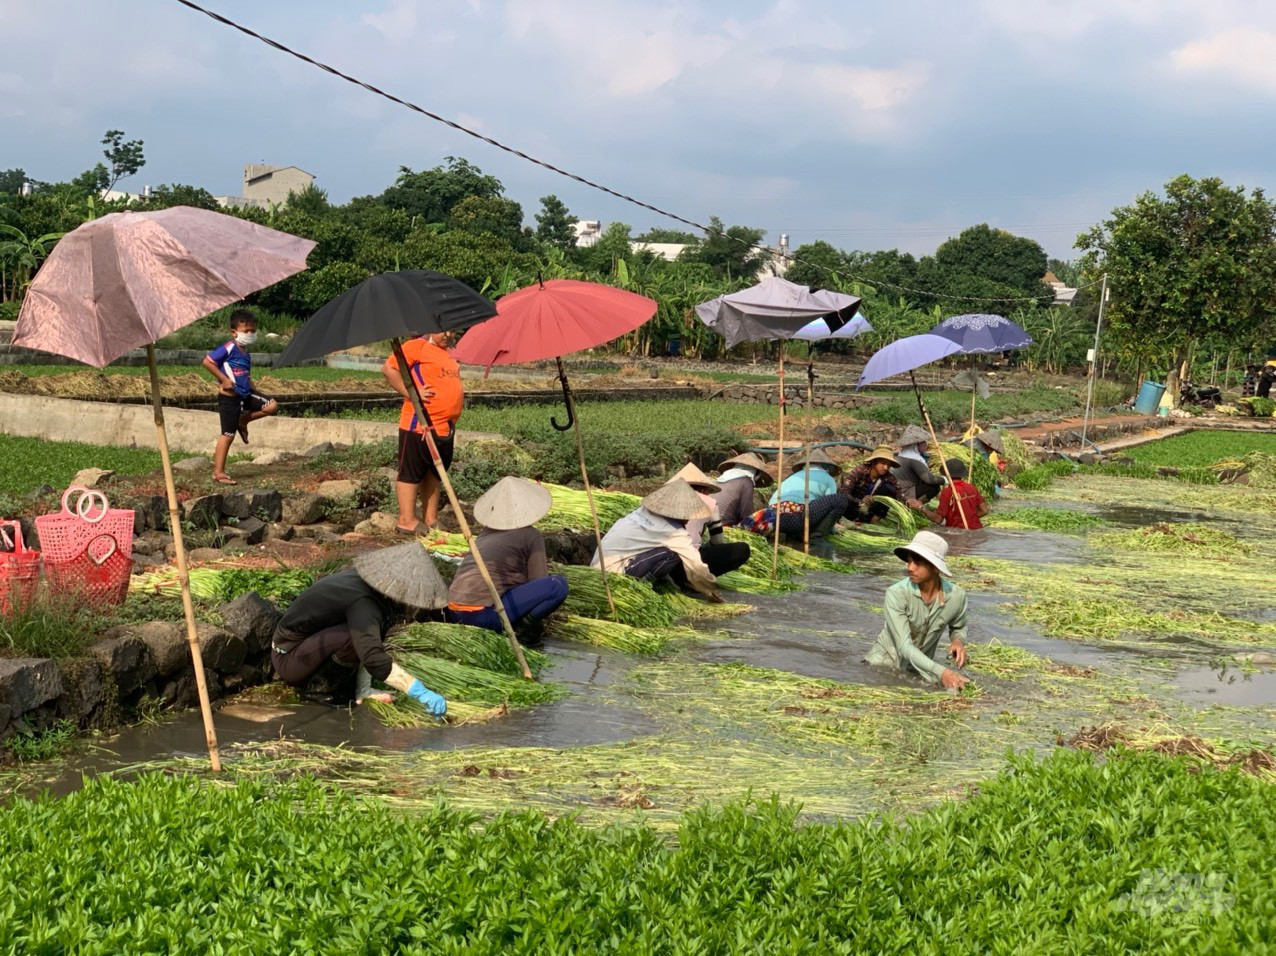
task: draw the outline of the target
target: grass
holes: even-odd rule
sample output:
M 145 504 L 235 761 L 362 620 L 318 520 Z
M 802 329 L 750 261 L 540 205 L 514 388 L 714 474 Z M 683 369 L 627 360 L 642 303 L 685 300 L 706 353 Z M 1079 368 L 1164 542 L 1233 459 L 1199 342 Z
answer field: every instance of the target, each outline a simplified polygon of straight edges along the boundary
M 511 813 L 488 821 L 443 805 L 408 814 L 332 792 L 307 780 L 216 787 L 189 778 L 149 775 L 130 783 L 98 778 L 64 800 L 17 801 L 0 812 L 0 879 L 8 889 L 0 946 L 7 951 L 174 952 L 311 950 L 437 952 L 938 952 L 941 946 L 969 951 L 1259 951 L 1268 945 L 1272 899 L 1269 849 L 1276 837 L 1276 789 L 1235 769 L 1218 771 L 1188 757 L 1169 758 L 1117 748 L 1100 763 L 1089 753 L 1062 750 L 1041 761 L 1021 757 L 970 796 L 908 819 L 800 826 L 796 809 L 776 799 L 697 810 L 681 818 L 674 843 L 644 825 L 602 830 L 532 812 Z M 1189 889 L 1174 900 L 1156 894 L 1158 874 Z
M 63 659 L 80 656 L 107 627 L 114 623 L 108 616 L 69 599 L 52 597 L 37 597 L 31 604 L 20 604 L 9 614 L 0 616 L 0 656 L 21 657 L 49 657 Z
M 8 748 L 14 759 L 20 762 L 30 762 L 44 760 L 57 756 L 70 746 L 74 740 L 76 731 L 75 723 L 68 720 L 59 720 L 51 727 L 41 732 L 30 734 L 20 734 L 5 741 L 4 746 Z
M 1036 530 L 1049 532 L 1077 534 L 1102 527 L 1106 524 L 1101 517 L 1080 511 L 1029 506 L 997 511 L 985 518 L 982 523 L 987 527 L 1017 530 Z
M 994 394 L 976 403 L 976 420 L 982 422 L 993 421 L 1006 417 L 1020 418 L 1035 417 L 1045 414 L 1072 414 L 1079 410 L 1084 397 L 1069 389 L 1054 389 L 1039 384 L 1015 392 Z M 924 400 L 936 429 L 946 426 L 967 426 L 970 418 L 970 393 L 953 390 L 924 392 Z M 916 422 L 918 418 L 917 404 L 913 392 L 884 392 L 884 397 L 865 409 L 856 411 L 856 417 L 864 420 L 903 425 Z
M 268 375 L 275 378 L 311 381 L 335 381 L 345 379 L 381 379 L 380 372 L 316 366 L 285 367 L 276 369 L 262 365 L 255 370 L 257 376 Z M 77 364 L 71 365 L 15 364 L 0 366 L 0 371 L 18 372 L 29 377 L 41 377 L 83 371 L 92 367 Z M 100 369 L 90 369 L 107 375 L 148 376 L 148 367 L 143 366 L 110 366 Z M 161 377 L 202 372 L 200 366 L 178 365 L 159 365 L 158 370 Z M 213 385 L 210 376 L 210 391 Z
M 1221 461 L 1238 459 L 1251 452 L 1276 453 L 1276 434 L 1268 434 L 1199 430 L 1173 436 L 1127 449 L 1123 453 L 1143 465 L 1176 467 L 1209 466 Z
M 74 442 L 55 442 L 42 439 L 0 435 L 0 491 L 22 496 L 44 484 L 63 489 L 80 469 L 95 467 L 112 470 L 121 475 L 136 475 L 154 472 L 162 466 L 158 450 L 96 445 Z M 173 451 L 174 461 L 191 456 L 187 453 Z

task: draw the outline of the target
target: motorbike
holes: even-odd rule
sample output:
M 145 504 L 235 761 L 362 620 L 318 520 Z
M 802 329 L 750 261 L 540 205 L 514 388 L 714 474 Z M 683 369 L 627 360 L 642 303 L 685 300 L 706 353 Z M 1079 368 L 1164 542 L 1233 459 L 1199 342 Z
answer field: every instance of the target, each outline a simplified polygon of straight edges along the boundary
M 1198 405 L 1203 408 L 1211 409 L 1222 400 L 1222 393 L 1219 388 L 1212 386 L 1197 386 L 1189 380 L 1184 380 L 1180 386 L 1179 405 L 1190 404 Z

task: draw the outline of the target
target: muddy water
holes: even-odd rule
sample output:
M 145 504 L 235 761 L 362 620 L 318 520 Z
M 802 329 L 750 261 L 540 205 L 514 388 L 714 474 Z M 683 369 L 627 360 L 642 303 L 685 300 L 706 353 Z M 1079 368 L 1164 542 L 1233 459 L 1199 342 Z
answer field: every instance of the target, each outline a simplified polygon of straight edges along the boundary
M 222 746 L 288 737 L 312 743 L 400 751 L 529 746 L 560 748 L 621 742 L 657 733 L 660 728 L 639 710 L 632 697 L 616 690 L 641 661 L 623 654 L 552 641 L 546 645 L 554 663 L 545 678 L 566 684 L 569 694 L 560 701 L 512 713 L 488 724 L 408 730 L 385 728 L 366 710 L 309 704 L 281 707 L 241 704 L 224 707 L 216 717 Z M 819 678 L 876 685 L 919 686 L 919 680 L 864 664 L 862 658 L 880 630 L 883 593 L 902 573 L 902 565 L 890 552 L 853 559 L 863 573 L 841 574 L 822 572 L 805 575 L 802 592 L 739 597 L 756 608 L 751 614 L 710 623 L 705 629 L 718 632 L 686 650 L 689 662 L 738 662 Z M 1004 607 L 1009 598 L 998 594 L 970 594 L 970 639 L 974 645 L 996 639 L 1063 663 L 1103 670 L 1143 660 L 1167 693 L 1193 706 L 1276 707 L 1276 672 L 1242 673 L 1238 661 L 1223 672 L 1205 665 L 1208 657 L 1194 645 L 1102 646 L 1045 637 L 1016 620 Z M 135 764 L 204 753 L 203 730 L 197 712 L 128 729 L 99 748 L 86 747 L 64 761 L 48 764 L 47 778 L 34 788 L 65 792 L 78 786 L 82 775 L 126 768 Z M 1083 537 L 996 529 L 972 532 L 939 528 L 953 552 L 1037 564 L 1073 564 L 1087 559 Z M 1138 526 L 1175 517 L 1172 513 L 1153 509 L 1114 508 L 1098 510 L 1115 523 Z M 1021 693 L 1013 686 L 973 674 L 995 693 Z M 815 544 L 812 552 L 837 558 L 827 545 Z

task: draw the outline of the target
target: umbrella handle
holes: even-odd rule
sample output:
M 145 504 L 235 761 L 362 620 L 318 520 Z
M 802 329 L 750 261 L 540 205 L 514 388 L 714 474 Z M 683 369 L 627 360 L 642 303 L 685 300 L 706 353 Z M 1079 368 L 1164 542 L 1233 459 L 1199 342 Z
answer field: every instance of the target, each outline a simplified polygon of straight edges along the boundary
M 567 416 L 567 424 L 560 424 L 555 416 L 550 416 L 551 426 L 556 430 L 562 432 L 570 430 L 574 423 L 574 404 L 572 400 L 569 383 L 559 359 L 559 375 Z

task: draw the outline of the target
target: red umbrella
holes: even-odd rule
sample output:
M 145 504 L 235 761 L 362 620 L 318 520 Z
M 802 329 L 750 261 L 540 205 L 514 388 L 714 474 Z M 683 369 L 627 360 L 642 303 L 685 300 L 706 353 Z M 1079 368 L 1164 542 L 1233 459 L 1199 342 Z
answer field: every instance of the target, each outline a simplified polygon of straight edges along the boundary
M 555 279 L 512 292 L 496 301 L 497 316 L 471 328 L 452 351 L 459 362 L 490 367 L 555 358 L 569 420 L 562 426 L 552 417 L 552 427 L 563 432 L 574 427 L 582 479 L 589 502 L 599 551 L 600 565 L 604 564 L 602 553 L 602 536 L 585 463 L 581 431 L 575 415 L 574 401 L 561 357 L 569 353 L 602 345 L 634 330 L 653 317 L 659 305 L 653 300 L 615 287 L 577 280 Z M 614 616 L 616 610 L 604 570 L 603 582 Z

